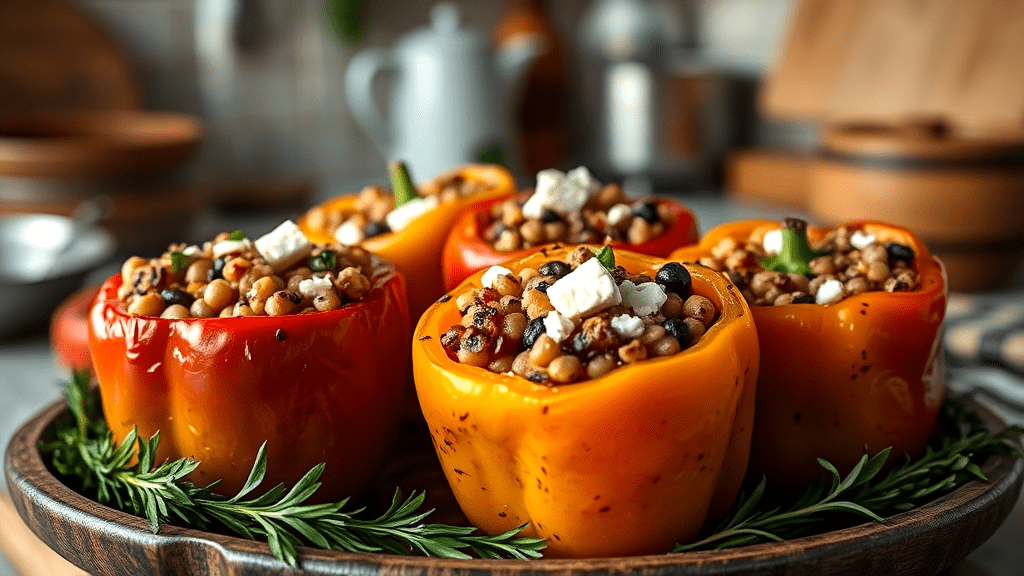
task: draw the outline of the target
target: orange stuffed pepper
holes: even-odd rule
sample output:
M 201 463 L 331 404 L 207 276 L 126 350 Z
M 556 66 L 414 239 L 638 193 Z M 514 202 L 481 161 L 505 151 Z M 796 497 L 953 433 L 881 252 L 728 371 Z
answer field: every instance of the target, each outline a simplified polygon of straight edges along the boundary
M 941 361 L 941 331 L 947 299 L 944 269 L 916 236 L 903 228 L 875 222 L 856 222 L 832 229 L 806 229 L 803 221 L 789 220 L 782 226 L 772 221 L 745 221 L 722 225 L 709 232 L 698 246 L 674 251 L 672 259 L 703 264 L 720 271 L 742 290 L 752 309 L 760 343 L 761 361 L 751 468 L 778 485 L 794 487 L 809 482 L 822 473 L 816 458 L 826 459 L 844 472 L 852 468 L 866 449 L 871 454 L 892 446 L 892 459 L 922 452 L 935 427 L 944 394 L 944 378 Z
M 446 475 L 464 513 L 474 525 L 493 535 L 527 523 L 525 534 L 548 539 L 548 557 L 587 557 L 663 553 L 695 536 L 709 515 L 723 515 L 737 495 L 748 463 L 759 349 L 749 309 L 736 289 L 710 271 L 624 251 L 614 253 L 616 267 L 589 255 L 591 247 L 555 247 L 474 275 L 422 315 L 413 340 L 414 376 L 419 400 Z M 595 294 L 605 302 L 594 307 Z
M 515 192 L 514 178 L 505 168 L 494 165 L 467 165 L 422 183 L 417 189 L 412 188 L 404 167 L 393 165 L 391 169 L 397 196 L 401 196 L 396 203 L 395 196 L 378 186 L 369 186 L 358 195 L 345 195 L 327 201 L 313 208 L 299 219 L 298 226 L 314 242 L 340 242 L 351 245 L 358 245 L 394 263 L 410 285 L 409 300 L 411 317 L 415 319 L 444 292 L 441 268 L 441 251 L 449 231 L 459 216 L 479 203 L 507 198 Z
M 282 253 L 272 247 L 257 251 L 248 239 L 225 239 L 181 250 L 181 245 L 152 260 L 134 257 L 102 285 L 89 314 L 89 343 L 107 422 L 118 442 L 136 426 L 143 437 L 161 432 L 157 459 L 191 457 L 203 463 L 190 477 L 200 486 L 219 479 L 218 492 L 233 496 L 243 485 L 260 446 L 266 441 L 269 465 L 264 487 L 296 482 L 314 465 L 326 463 L 317 499 L 334 500 L 360 494 L 381 465 L 400 418 L 408 366 L 409 324 L 404 281 L 391 264 L 360 249 L 337 246 L 297 246 L 301 255 L 292 263 L 272 260 Z
M 695 244 L 700 237 L 694 215 L 684 205 L 666 198 L 628 199 L 618 184 L 599 185 L 584 167 L 565 174 L 553 169 L 539 172 L 537 189 L 533 193 L 502 201 L 496 200 L 478 206 L 462 215 L 452 228 L 444 246 L 443 265 L 445 288 L 451 290 L 474 272 L 505 261 L 523 258 L 541 246 L 555 244 L 602 243 L 606 238 L 612 247 L 663 258 L 680 246 Z M 572 198 L 565 204 L 560 196 L 572 196 L 574 187 L 586 191 L 575 204 Z

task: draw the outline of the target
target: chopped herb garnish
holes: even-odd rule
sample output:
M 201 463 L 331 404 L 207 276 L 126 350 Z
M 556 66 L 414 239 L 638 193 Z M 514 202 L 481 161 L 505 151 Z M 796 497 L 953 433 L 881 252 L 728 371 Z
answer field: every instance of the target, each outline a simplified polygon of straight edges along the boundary
M 309 260 L 309 266 L 312 271 L 317 272 L 334 270 L 337 264 L 337 259 L 335 253 L 329 250 L 324 250 L 321 254 Z
M 247 238 L 244 232 L 240 230 L 235 230 L 228 235 L 227 240 L 232 241 L 239 241 L 243 240 Z
M 601 263 L 604 267 L 610 271 L 614 270 L 615 266 L 615 259 L 613 250 L 610 246 L 606 245 L 601 248 L 594 251 L 595 256 Z
M 393 189 L 396 207 L 400 206 L 412 200 L 419 198 L 419 196 L 412 181 L 407 167 L 404 162 L 396 160 L 391 162 L 389 166 Z
M 187 267 L 196 260 L 196 256 L 187 254 L 181 251 L 173 251 L 170 255 L 173 272 L 177 272 Z

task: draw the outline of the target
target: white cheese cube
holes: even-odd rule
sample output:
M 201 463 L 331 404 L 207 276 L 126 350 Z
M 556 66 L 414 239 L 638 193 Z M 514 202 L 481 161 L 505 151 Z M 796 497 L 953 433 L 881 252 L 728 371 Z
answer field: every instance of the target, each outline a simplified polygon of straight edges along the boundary
M 537 176 L 537 185 L 533 194 L 524 204 L 522 209 L 525 217 L 533 219 L 540 219 L 545 209 L 549 209 L 561 215 L 577 212 L 585 205 L 591 194 L 591 189 L 597 185 L 585 168 L 581 167 L 567 175 L 556 169 L 549 169 L 539 172 Z M 582 169 L 586 175 L 577 172 Z
M 608 220 L 611 225 L 617 227 L 631 219 L 633 215 L 633 211 L 631 207 L 625 204 L 620 203 L 611 207 L 608 212 Z
M 815 300 L 817 304 L 824 305 L 834 303 L 840 301 L 844 296 L 844 285 L 839 281 L 831 278 L 820 285 L 816 294 Z
M 622 299 L 617 285 L 608 270 L 594 257 L 579 265 L 575 270 L 550 285 L 547 294 L 552 305 L 560 314 L 569 318 L 577 318 L 609 308 L 620 303 Z
M 402 230 L 407 227 L 410 223 L 431 210 L 439 204 L 439 199 L 436 195 L 423 198 L 419 198 L 413 199 L 397 207 L 389 212 L 386 217 L 386 222 L 392 232 L 397 232 Z
M 308 298 L 312 298 L 321 293 L 329 290 L 333 288 L 333 284 L 329 278 L 325 277 L 311 277 L 313 278 L 302 280 L 299 285 L 299 291 L 301 295 Z
M 633 309 L 634 313 L 639 316 L 645 316 L 657 313 L 660 309 L 667 299 L 667 295 L 661 286 L 652 282 L 647 282 L 637 285 L 629 281 L 624 280 L 623 285 L 629 282 L 629 286 L 624 289 L 620 285 L 620 291 L 622 294 L 622 301 L 628 306 Z
M 862 250 L 875 242 L 876 238 L 874 235 L 865 233 L 857 229 L 850 237 L 850 243 L 855 249 Z
M 352 246 L 357 245 L 365 239 L 365 235 L 363 229 L 352 220 L 348 220 L 339 226 L 334 233 L 336 240 L 343 245 Z
M 201 254 L 202 250 L 199 246 L 195 245 L 188 246 L 182 251 L 184 255 L 191 256 Z
M 497 277 L 512 274 L 511 270 L 501 266 L 492 266 L 482 275 L 481 282 L 484 287 L 493 288 L 493 284 Z
M 269 233 L 259 238 L 255 242 L 256 249 L 259 253 L 275 271 L 283 270 L 309 255 L 312 247 L 311 243 L 296 225 L 288 219 Z
M 575 327 L 573 321 L 567 318 L 556 311 L 550 311 L 545 317 L 543 321 L 545 328 L 546 334 L 557 343 L 559 343 L 566 339 L 571 334 Z
M 770 256 L 775 255 L 781 252 L 783 244 L 783 237 L 781 229 L 777 229 L 766 232 L 762 241 L 762 245 L 766 254 Z
M 566 177 L 567 181 L 580 188 L 586 191 L 589 197 L 600 191 L 602 185 L 593 176 L 585 166 L 580 166 L 566 173 Z
M 236 254 L 240 253 L 248 247 L 249 243 L 249 239 L 245 239 L 237 241 L 231 240 L 226 240 L 219 242 L 212 247 L 212 253 L 214 258 L 219 258 L 231 254 Z
M 646 326 L 642 319 L 633 315 L 622 314 L 611 319 L 611 328 L 617 333 L 619 337 L 625 340 L 630 340 L 639 336 L 645 331 Z

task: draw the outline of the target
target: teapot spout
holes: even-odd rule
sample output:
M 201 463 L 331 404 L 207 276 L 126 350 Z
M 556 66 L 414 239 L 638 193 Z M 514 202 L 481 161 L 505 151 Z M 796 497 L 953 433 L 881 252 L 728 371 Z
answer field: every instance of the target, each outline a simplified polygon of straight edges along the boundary
M 506 100 L 512 95 L 517 94 L 519 86 L 529 65 L 546 50 L 545 43 L 540 35 L 532 34 L 524 34 L 509 39 L 501 46 L 496 55 L 496 65 L 498 81 Z

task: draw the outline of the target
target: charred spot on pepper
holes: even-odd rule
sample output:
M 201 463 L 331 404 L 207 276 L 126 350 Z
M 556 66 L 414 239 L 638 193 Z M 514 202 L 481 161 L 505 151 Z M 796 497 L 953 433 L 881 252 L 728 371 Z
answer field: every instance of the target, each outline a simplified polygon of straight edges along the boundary
M 556 540 L 560 541 L 561 539 L 559 535 L 557 534 L 552 534 L 552 535 Z
M 503 512 L 499 512 L 497 515 L 500 517 L 505 518 L 507 515 L 507 513 Z
M 458 417 L 460 421 L 465 421 L 469 416 L 469 412 L 466 412 Z
M 656 475 L 652 480 L 652 484 L 657 484 L 660 480 L 660 475 Z
M 872 367 L 872 365 L 871 364 L 867 364 L 863 366 L 860 369 L 861 372 L 864 373 L 868 372 Z
M 275 332 L 275 338 L 278 340 L 283 342 L 287 339 L 287 335 L 283 329 L 278 328 Z
M 437 301 L 440 303 L 445 303 L 451 300 L 452 298 L 453 297 L 449 294 L 445 294 Z
M 542 409 L 542 415 L 543 413 L 545 415 L 549 413 L 549 406 L 545 405 Z
M 866 317 L 867 311 L 862 309 L 861 308 L 860 313 L 861 315 L 865 315 Z
M 604 513 L 610 511 L 610 506 L 606 506 L 598 510 L 600 513 Z
M 457 474 L 461 476 L 469 476 L 471 475 L 457 468 L 453 468 L 453 471 Z
M 428 340 L 432 338 L 430 335 L 425 335 L 417 339 L 420 341 L 424 341 Z

